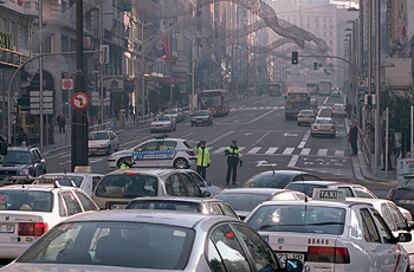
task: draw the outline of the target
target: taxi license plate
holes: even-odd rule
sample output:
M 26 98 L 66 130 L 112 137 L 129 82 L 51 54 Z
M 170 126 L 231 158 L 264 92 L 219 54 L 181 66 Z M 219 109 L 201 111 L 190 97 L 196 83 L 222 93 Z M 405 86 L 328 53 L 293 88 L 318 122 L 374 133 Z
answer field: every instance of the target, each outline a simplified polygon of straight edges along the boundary
M 276 253 L 277 256 L 280 264 L 284 269 L 286 262 L 286 260 L 291 259 L 295 259 L 300 260 L 303 264 L 304 262 L 304 254 L 298 253 L 287 253 L 279 252 L 281 253 Z
M 110 209 L 125 209 L 127 205 L 128 204 L 113 203 L 110 204 Z
M 7 224 L 3 224 L 1 225 L 0 226 L 0 233 L 13 233 L 14 231 L 14 225 Z

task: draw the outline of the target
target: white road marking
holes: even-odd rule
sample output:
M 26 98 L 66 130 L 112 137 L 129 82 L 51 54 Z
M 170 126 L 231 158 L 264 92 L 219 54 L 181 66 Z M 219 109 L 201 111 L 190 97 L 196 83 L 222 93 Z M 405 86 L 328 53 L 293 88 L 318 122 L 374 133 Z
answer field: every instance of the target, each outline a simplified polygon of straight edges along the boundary
M 226 147 L 220 147 L 220 148 L 216 150 L 213 152 L 212 151 L 213 154 L 224 153 L 224 149 L 225 151 Z
M 254 147 L 248 151 L 247 154 L 254 154 L 258 153 L 259 150 L 263 148 L 260 147 Z
M 269 111 L 252 120 L 246 123 L 248 125 L 252 124 L 265 117 L 268 115 L 269 115 L 274 112 L 274 110 L 270 110 L 272 111 Z
M 64 155 L 63 155 L 58 158 L 66 158 L 71 156 L 71 153 L 69 153 Z
M 323 105 L 327 105 L 326 104 L 329 98 L 329 96 L 325 98 L 323 102 Z
M 253 144 L 252 146 L 255 146 L 268 136 L 271 132 L 272 131 L 268 131 L 254 143 Z
M 91 160 L 90 159 L 90 163 L 96 163 L 101 161 L 107 159 L 106 157 L 100 157 L 102 158 L 98 158 Z
M 285 148 L 285 149 L 282 154 L 285 155 L 290 155 L 294 152 L 295 148 Z
M 299 145 L 298 148 L 304 148 L 310 136 L 311 132 L 310 130 L 307 130 L 302 139 L 302 140 Z
M 67 161 L 59 163 L 59 165 L 65 165 L 71 163 L 71 161 Z
M 212 145 L 217 142 L 221 140 L 222 139 L 227 137 L 235 132 L 236 131 L 232 130 L 228 132 L 224 134 L 223 134 L 220 136 L 208 142 L 208 143 Z
M 328 150 L 329 149 L 319 149 L 317 155 L 318 156 L 327 156 Z
M 299 155 L 293 155 L 293 156 L 289 162 L 287 167 L 291 167 L 289 168 L 295 167 L 296 164 L 299 158 Z
M 284 137 L 297 137 L 298 135 L 299 134 L 291 133 L 284 133 Z
M 311 149 L 309 148 L 305 148 L 301 151 L 300 155 L 305 156 L 309 155 L 311 151 Z
M 344 150 L 335 150 L 335 157 L 343 157 L 344 155 Z
M 280 148 L 276 147 L 272 147 L 268 149 L 265 153 L 266 154 L 273 154 Z

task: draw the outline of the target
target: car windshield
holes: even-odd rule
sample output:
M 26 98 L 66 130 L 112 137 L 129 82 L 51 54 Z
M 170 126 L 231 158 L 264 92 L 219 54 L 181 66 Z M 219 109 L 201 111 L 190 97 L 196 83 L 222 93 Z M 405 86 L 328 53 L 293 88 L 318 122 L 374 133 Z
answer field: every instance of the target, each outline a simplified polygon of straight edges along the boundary
M 272 196 L 267 194 L 262 194 L 242 193 L 220 193 L 215 197 L 222 200 L 228 204 L 236 211 L 246 211 L 250 212 L 251 211 L 258 205 L 265 201 L 270 200 Z
M 199 213 L 201 212 L 201 207 L 200 203 L 196 203 L 187 201 L 159 200 L 137 200 L 139 201 L 134 201 L 129 204 L 126 208 L 127 209 L 140 209 L 163 210 L 174 210 Z
M 156 196 L 158 189 L 158 181 L 156 177 L 144 175 L 136 174 L 122 174 L 118 175 L 109 175 L 104 177 L 98 185 L 96 193 L 96 197 L 113 198 L 117 198 L 121 199 L 126 198 L 132 198 L 146 196 Z
M 316 122 L 318 124 L 332 124 L 332 120 L 328 119 L 317 119 Z
M 158 121 L 170 121 L 170 117 L 166 116 L 160 116 L 158 119 Z
M 23 164 L 31 164 L 32 162 L 31 153 L 28 151 L 13 150 L 9 150 L 7 153 L 7 155 L 5 155 L 1 161 L 3 163 Z
M 264 175 L 258 175 L 254 177 L 246 183 L 244 187 L 251 188 L 284 188 L 289 181 L 290 181 L 290 177 L 285 175 L 278 175 L 280 174 L 275 175 L 269 174 L 271 175 L 268 174 Z
M 100 132 L 102 133 L 91 133 L 89 136 L 89 140 L 109 140 L 109 134 L 105 132 Z
M 319 188 L 327 188 L 327 185 L 315 184 L 309 184 L 303 183 L 297 182 L 299 183 L 290 183 L 284 188 L 288 189 L 304 193 L 305 194 L 309 197 L 312 197 L 314 189 Z
M 271 205 L 263 206 L 256 210 L 246 222 L 256 230 L 265 231 L 284 232 L 307 233 L 341 235 L 343 232 L 345 221 L 346 210 L 342 208 L 330 207 L 298 205 Z
M 44 191 L 37 191 L 24 189 L 20 190 L 16 190 L 0 190 L 0 210 L 19 211 L 26 211 L 47 212 L 51 212 L 53 205 L 53 197 L 52 193 Z
M 307 111 L 300 111 L 299 115 L 309 116 L 313 116 L 314 114 L 314 112 L 312 111 L 305 110 Z
M 404 188 L 414 190 L 414 179 L 410 178 L 407 178 L 403 180 L 397 187 L 400 188 Z
M 209 113 L 206 111 L 198 111 L 194 113 L 194 116 L 209 116 Z
M 41 241 L 37 243 L 28 251 L 18 258 L 17 263 L 71 264 L 97 266 L 111 266 L 161 270 L 182 270 L 186 267 L 192 248 L 195 232 L 191 229 L 167 225 L 132 222 L 98 221 L 94 222 L 78 222 L 61 224 L 49 231 Z
M 81 176 L 63 175 L 46 175 L 36 180 L 35 183 L 42 184 L 53 184 L 55 180 L 56 181 L 62 186 L 72 186 L 71 181 L 73 181 L 78 188 L 80 187 L 84 179 L 85 178 Z

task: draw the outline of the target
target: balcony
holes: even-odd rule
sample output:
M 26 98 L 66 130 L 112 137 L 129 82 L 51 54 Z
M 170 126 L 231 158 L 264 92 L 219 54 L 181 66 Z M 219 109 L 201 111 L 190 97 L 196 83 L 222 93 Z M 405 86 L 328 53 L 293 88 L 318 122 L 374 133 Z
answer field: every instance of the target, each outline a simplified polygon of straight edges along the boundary
M 25 16 L 36 17 L 38 16 L 38 1 L 28 0 L 5 0 L 2 6 L 13 11 Z

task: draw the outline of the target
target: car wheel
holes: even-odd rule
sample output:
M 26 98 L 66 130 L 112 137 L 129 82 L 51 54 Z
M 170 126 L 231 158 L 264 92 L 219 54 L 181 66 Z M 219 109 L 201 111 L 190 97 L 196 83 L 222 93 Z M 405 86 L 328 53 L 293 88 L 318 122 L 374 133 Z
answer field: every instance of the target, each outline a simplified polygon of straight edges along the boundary
M 187 169 L 189 168 L 189 164 L 186 159 L 182 158 L 177 158 L 174 162 L 173 166 L 175 167 L 173 168 L 180 169 Z

